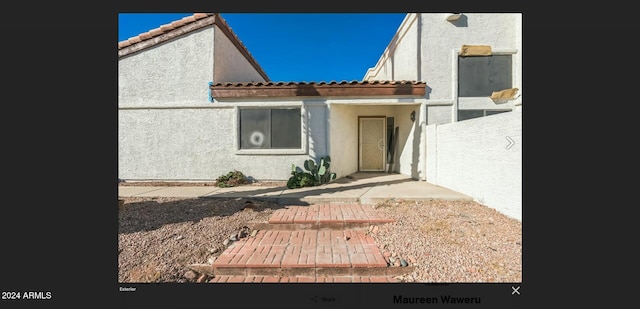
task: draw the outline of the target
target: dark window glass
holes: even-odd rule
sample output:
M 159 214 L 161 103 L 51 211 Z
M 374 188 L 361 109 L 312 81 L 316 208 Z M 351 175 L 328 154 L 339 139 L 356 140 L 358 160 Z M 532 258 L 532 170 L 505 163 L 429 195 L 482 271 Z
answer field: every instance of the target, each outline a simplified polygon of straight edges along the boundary
M 300 108 L 294 108 L 292 109 L 240 109 L 240 149 L 301 149 L 301 125 Z
M 511 111 L 509 110 L 490 110 L 477 109 L 473 110 L 458 110 L 458 121 L 461 121 L 476 118 L 492 115 Z
M 271 126 L 271 147 L 281 149 L 297 149 L 301 148 L 301 124 L 300 109 L 273 109 L 271 112 L 272 119 Z
M 494 55 L 492 56 L 480 56 L 458 57 L 458 93 L 459 97 L 487 97 L 491 96 L 492 92 L 512 88 L 512 55 Z
M 483 110 L 458 110 L 458 121 L 461 121 L 476 118 L 485 116 L 484 115 Z
M 486 110 L 486 116 L 497 114 L 501 113 L 508 112 L 508 110 Z
M 271 123 L 270 110 L 266 109 L 240 109 L 240 134 L 241 140 L 240 144 L 242 149 L 266 149 L 271 148 L 271 142 L 270 131 Z

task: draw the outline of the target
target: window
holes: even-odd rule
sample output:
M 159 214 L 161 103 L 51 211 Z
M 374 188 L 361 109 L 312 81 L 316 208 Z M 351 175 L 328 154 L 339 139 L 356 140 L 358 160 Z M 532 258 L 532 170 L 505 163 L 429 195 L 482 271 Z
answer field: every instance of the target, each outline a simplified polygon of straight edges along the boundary
M 458 121 L 461 121 L 476 118 L 492 115 L 512 111 L 510 110 L 493 110 L 475 109 L 472 109 L 468 110 L 458 110 Z
M 265 108 L 255 109 L 240 109 L 240 142 L 239 144 L 241 149 L 302 149 L 301 136 L 301 108 L 273 108 L 269 109 Z
M 512 55 L 493 55 L 491 56 L 476 56 L 458 57 L 458 97 L 487 97 L 491 96 L 492 92 L 512 88 Z

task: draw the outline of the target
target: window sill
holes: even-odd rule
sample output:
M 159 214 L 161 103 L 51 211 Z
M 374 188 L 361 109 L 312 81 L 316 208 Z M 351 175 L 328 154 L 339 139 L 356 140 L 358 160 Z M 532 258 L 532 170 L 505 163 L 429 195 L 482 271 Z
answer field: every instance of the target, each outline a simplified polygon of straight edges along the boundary
M 236 155 L 302 155 L 307 154 L 306 149 L 243 149 L 236 151 Z

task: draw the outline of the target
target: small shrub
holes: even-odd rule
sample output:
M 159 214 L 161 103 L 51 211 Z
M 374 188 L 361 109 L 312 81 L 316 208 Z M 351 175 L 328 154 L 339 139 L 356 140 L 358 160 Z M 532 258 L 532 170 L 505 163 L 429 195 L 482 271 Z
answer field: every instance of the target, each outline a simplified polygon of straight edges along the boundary
M 235 170 L 223 175 L 222 175 L 217 178 L 217 183 L 215 184 L 219 187 L 232 187 L 240 185 L 247 184 L 248 183 L 248 179 L 242 172 Z

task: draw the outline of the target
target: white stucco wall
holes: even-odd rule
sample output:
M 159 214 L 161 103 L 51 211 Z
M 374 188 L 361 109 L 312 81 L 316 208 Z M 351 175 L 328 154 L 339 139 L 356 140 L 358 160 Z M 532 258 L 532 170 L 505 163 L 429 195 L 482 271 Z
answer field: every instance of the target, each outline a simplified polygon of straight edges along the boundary
M 304 160 L 327 155 L 326 120 L 326 105 L 313 102 L 306 103 L 301 100 L 267 100 L 237 103 L 229 102 L 217 102 L 207 107 L 174 109 L 126 109 L 120 112 L 119 130 L 128 134 L 119 134 L 119 178 L 127 180 L 187 180 L 210 181 L 233 170 L 240 170 L 246 175 L 259 180 L 286 180 L 290 177 L 291 163 L 303 167 Z M 303 153 L 284 150 L 265 153 L 239 150 L 238 112 L 240 107 L 292 107 L 301 107 L 303 137 L 307 138 L 302 147 L 309 150 Z
M 522 221 L 522 106 L 511 112 L 504 113 L 447 124 L 437 125 L 427 125 L 426 134 L 427 182 L 443 186 L 470 196 L 479 202 L 511 217 Z M 513 145 L 508 149 L 509 141 L 507 137 L 513 140 Z
M 212 180 L 236 168 L 257 179 L 289 179 L 291 164 L 305 155 L 237 155 L 236 132 L 237 113 L 234 106 L 209 101 L 209 82 L 214 81 L 214 53 L 217 63 L 216 73 L 220 76 L 247 81 L 254 80 L 258 73 L 222 32 L 214 31 L 215 25 L 194 31 L 178 38 L 118 59 L 118 96 L 118 158 L 119 178 L 126 180 Z
M 463 45 L 489 45 L 495 53 L 514 53 L 513 72 L 513 87 L 519 88 L 520 98 L 516 101 L 498 105 L 494 104 L 490 99 L 461 102 L 459 108 L 466 109 L 480 108 L 487 109 L 511 109 L 522 102 L 522 13 L 464 13 L 459 21 L 452 23 L 445 19 L 451 13 L 410 13 L 403 21 L 396 34 L 374 68 L 369 69 L 365 75 L 363 80 L 406 79 L 414 79 L 425 81 L 427 85 L 426 95 L 428 110 L 427 124 L 452 122 L 456 120 L 457 96 L 457 53 Z
M 445 105 L 427 105 L 427 124 L 440 124 L 449 123 L 453 121 L 453 117 L 451 108 L 452 108 L 450 103 Z
M 417 19 L 415 14 L 408 14 L 402 22 L 392 40 L 381 56 L 376 66 L 368 70 L 362 80 L 420 80 L 416 69 L 419 62 L 418 45 L 416 38 L 418 34 L 418 26 Z
M 421 65 L 417 66 L 422 72 L 423 79 L 431 89 L 428 100 L 453 100 L 453 88 L 456 84 L 453 79 L 455 75 L 453 63 L 455 55 L 454 50 L 459 50 L 462 45 L 490 45 L 493 51 L 518 51 L 522 49 L 521 42 L 521 21 L 522 15 L 518 13 L 464 13 L 460 23 L 454 23 L 446 21 L 447 12 L 436 14 L 420 14 L 422 29 L 421 27 L 422 36 L 420 40 L 422 59 Z M 519 62 L 514 60 L 513 67 L 520 68 Z M 517 68 L 515 76 L 520 76 L 521 72 Z M 514 82 L 517 88 L 520 78 Z
M 457 54 L 463 45 L 489 45 L 494 53 L 515 53 L 513 64 L 513 86 L 522 90 L 521 77 L 521 57 L 518 53 L 522 51 L 521 38 L 521 21 L 522 15 L 518 13 L 464 13 L 459 21 L 453 23 L 445 20 L 448 13 L 440 14 L 420 14 L 421 34 L 420 41 L 422 61 L 418 67 L 429 88 L 427 102 L 441 106 L 450 104 L 450 116 L 444 116 L 440 118 L 434 118 L 434 122 L 428 123 L 446 123 L 450 118 L 452 122 L 457 118 L 456 113 L 457 108 L 464 109 L 480 108 L 485 109 L 510 109 L 514 107 L 513 102 L 497 105 L 488 98 L 477 100 L 460 100 L 457 96 Z
M 234 152 L 234 140 L 226 137 L 235 135 L 235 130 L 233 126 L 235 114 L 233 108 L 209 108 L 207 109 L 160 109 L 126 110 L 120 112 L 119 126 L 120 130 L 119 139 L 119 178 L 127 180 L 201 180 L 214 179 L 234 166 L 232 157 L 227 154 Z
M 223 32 L 216 25 L 215 30 L 214 43 L 215 48 L 214 61 L 214 82 L 264 82 L 266 81 L 251 64 L 244 55 L 239 52 L 238 49 Z
M 339 178 L 344 177 L 358 170 L 358 126 L 357 115 L 354 110 L 353 106 L 334 104 L 329 105 L 330 115 L 330 128 L 329 132 L 330 140 L 330 152 L 332 160 L 331 170 L 336 173 Z
M 184 36 L 124 57 L 118 60 L 118 106 L 153 106 L 204 105 L 208 104 L 209 83 L 213 77 L 213 26 L 195 31 Z
M 308 100 L 310 101 L 303 101 L 308 119 L 305 130 L 307 132 L 309 156 L 313 159 L 316 160 L 329 154 L 328 135 L 329 112 L 328 107 L 323 101 Z
M 514 146 L 508 152 L 486 141 L 499 139 L 502 147 L 507 141 L 504 134 L 511 134 L 514 139 L 521 138 L 522 78 L 522 13 L 464 13 L 458 21 L 450 22 L 445 19 L 451 13 L 410 13 L 403 21 L 394 37 L 376 65 L 367 71 L 363 80 L 376 80 L 412 78 L 426 82 L 425 106 L 420 110 L 421 126 L 417 126 L 408 139 L 415 140 L 414 136 L 421 131 L 424 150 L 417 159 L 404 152 L 401 161 L 406 168 L 407 164 L 417 163 L 418 171 L 421 179 L 453 189 L 472 196 L 487 205 L 516 218 L 521 219 L 521 148 Z M 462 45 L 489 45 L 495 54 L 513 54 L 512 73 L 514 87 L 519 89 L 517 99 L 498 104 L 487 98 L 458 98 L 457 57 Z M 464 121 L 457 123 L 457 109 L 517 110 L 508 113 Z M 408 142 L 405 147 L 411 148 Z
M 419 153 L 423 150 L 421 136 L 422 127 L 420 123 L 421 112 L 419 104 L 412 106 L 404 106 L 395 108 L 395 116 L 396 126 L 399 126 L 399 134 L 397 154 L 397 166 L 395 171 L 413 178 L 418 179 L 422 178 L 423 170 L 423 166 L 420 159 L 422 157 Z M 415 121 L 410 121 L 410 114 L 415 110 Z

